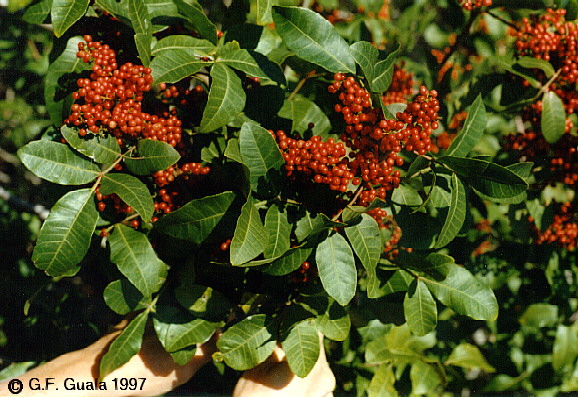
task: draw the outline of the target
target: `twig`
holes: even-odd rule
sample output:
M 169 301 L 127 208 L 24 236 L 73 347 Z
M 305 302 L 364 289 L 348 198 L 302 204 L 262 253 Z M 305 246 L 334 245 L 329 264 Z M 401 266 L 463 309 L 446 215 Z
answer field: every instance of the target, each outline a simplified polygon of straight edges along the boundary
M 49 216 L 50 211 L 43 206 L 37 204 L 33 204 L 14 196 L 8 191 L 1 186 L 0 187 L 0 199 L 2 199 L 12 206 L 21 211 L 34 214 L 38 216 L 41 220 L 45 220 Z

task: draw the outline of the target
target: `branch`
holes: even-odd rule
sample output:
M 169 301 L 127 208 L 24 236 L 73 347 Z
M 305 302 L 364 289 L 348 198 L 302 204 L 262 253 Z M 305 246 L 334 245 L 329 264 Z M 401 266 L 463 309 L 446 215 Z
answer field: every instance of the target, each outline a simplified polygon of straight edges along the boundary
M 23 212 L 32 213 L 38 216 L 41 220 L 45 220 L 49 216 L 50 211 L 43 206 L 37 204 L 33 204 L 14 196 L 0 185 L 0 199 L 4 200 L 11 206 L 18 210 Z

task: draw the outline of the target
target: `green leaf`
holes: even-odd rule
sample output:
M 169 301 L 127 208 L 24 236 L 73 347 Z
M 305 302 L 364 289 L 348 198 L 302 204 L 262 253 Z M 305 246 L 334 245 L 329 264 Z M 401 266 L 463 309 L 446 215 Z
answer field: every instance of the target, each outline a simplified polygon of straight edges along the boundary
M 127 174 L 119 173 L 108 173 L 102 177 L 100 191 L 104 195 L 115 193 L 121 198 L 123 202 L 134 209 L 141 217 L 144 222 L 149 222 L 153 216 L 154 210 L 154 203 L 148 188 L 145 184 L 135 177 Z
M 165 49 L 153 58 L 149 66 L 152 70 L 152 74 L 155 84 L 159 84 L 165 82 L 170 83 L 174 83 L 193 75 L 209 63 L 201 60 L 200 56 L 192 49 L 185 49 L 177 48 L 175 49 Z
M 414 279 L 410 285 L 406 293 L 403 305 L 404 309 L 404 314 L 408 325 L 412 333 L 419 336 L 425 335 L 431 332 L 435 329 L 437 322 L 437 307 L 434 299 L 426 285 L 418 279 Z
M 468 183 L 475 189 L 490 197 L 501 198 L 513 197 L 525 191 L 528 186 L 527 182 L 513 171 L 507 168 L 494 163 L 479 159 L 448 156 L 442 156 L 436 160 L 446 165 L 459 175 L 465 178 Z
M 333 300 L 330 299 L 327 309 L 316 317 L 316 324 L 319 331 L 326 337 L 335 341 L 344 341 L 349 335 L 351 324 L 351 320 L 349 315 L 343 307 Z
M 538 69 L 542 70 L 545 74 L 547 78 L 554 77 L 555 71 L 551 63 L 545 60 L 529 56 L 524 56 L 520 57 L 516 63 L 524 68 L 529 69 Z
M 125 278 L 116 280 L 107 285 L 103 293 L 103 297 L 106 304 L 115 312 L 121 315 L 125 315 L 131 312 L 146 308 L 151 302 L 150 298 L 146 298 Z
M 392 193 L 391 199 L 395 204 L 407 206 L 411 206 L 415 207 L 421 205 L 423 201 L 419 193 L 416 189 L 411 186 L 407 184 L 400 184 Z
M 245 122 L 241 128 L 239 139 L 240 152 L 243 163 L 249 171 L 249 180 L 253 191 L 271 191 L 275 192 L 273 170 L 278 170 L 286 163 L 272 135 L 264 128 L 253 122 Z
M 231 305 L 227 298 L 221 293 L 210 287 L 188 283 L 184 283 L 175 289 L 175 295 L 179 303 L 195 316 L 201 318 L 212 321 L 218 321 L 226 318 L 230 310 Z
M 302 263 L 306 261 L 314 249 L 310 247 L 304 247 L 300 248 L 290 248 L 284 255 L 270 263 L 267 267 L 261 270 L 268 274 L 276 276 L 282 276 L 290 273 L 300 267 Z
M 288 221 L 287 216 L 287 212 L 282 212 L 277 205 L 272 205 L 268 210 L 265 217 L 265 223 L 264 225 L 269 237 L 268 245 L 264 251 L 265 258 L 273 258 L 283 255 L 290 247 L 290 240 L 291 226 Z
M 79 136 L 77 129 L 64 126 L 60 128 L 60 131 L 66 140 L 74 149 L 98 163 L 109 165 L 113 163 L 121 154 L 121 150 L 116 138 L 111 135 L 103 136 L 96 134 L 89 139 L 85 139 Z
M 77 21 L 84 16 L 89 4 L 89 0 L 53 0 L 51 11 L 51 20 L 54 33 L 56 37 L 60 37 Z
M 286 355 L 289 366 L 294 374 L 302 378 L 308 375 L 318 360 L 320 351 L 320 341 L 318 332 L 316 326 L 310 319 L 299 323 L 292 327 L 289 332 L 285 335 L 281 341 L 281 345 Z
M 42 0 L 35 4 L 26 7 L 26 9 L 22 17 L 23 20 L 31 24 L 41 24 L 45 22 L 47 18 L 50 13 L 52 5 L 52 0 Z
M 449 272 L 446 278 L 442 281 L 437 281 L 427 278 L 421 279 L 428 284 L 430 290 L 441 303 L 449 307 L 458 314 L 465 315 L 477 320 L 496 320 L 498 313 L 498 303 L 491 289 L 478 280 L 466 269 L 456 264 L 452 264 L 447 266 L 449 267 Z
M 91 69 L 91 64 L 85 64 L 81 59 L 76 56 L 78 49 L 78 43 L 84 40 L 80 36 L 75 36 L 68 40 L 65 50 L 54 61 L 48 68 L 45 79 L 44 88 L 44 98 L 49 115 L 51 120 L 54 125 L 63 125 L 64 113 L 69 114 L 72 103 L 72 99 L 70 95 L 72 90 L 77 88 L 76 84 L 72 89 L 65 89 L 68 87 L 62 85 L 61 78 L 66 75 Z
M 399 46 L 388 55 L 386 59 L 380 60 L 380 53 L 376 47 L 371 43 L 364 41 L 360 41 L 350 45 L 350 52 L 356 62 L 360 65 L 365 76 L 368 81 L 371 92 L 381 93 L 386 91 L 389 87 L 392 81 L 395 60 Z
M 559 320 L 558 315 L 559 308 L 556 305 L 539 303 L 530 305 L 518 319 L 518 320 L 522 326 L 539 328 L 540 327 L 551 327 L 556 326 Z
M 351 248 L 343 236 L 337 233 L 334 233 L 319 244 L 316 250 L 316 256 L 315 256 L 320 278 L 323 286 L 327 293 L 337 301 L 340 305 L 344 306 L 348 304 L 355 294 L 357 285 L 357 273 L 355 265 L 355 260 Z
M 319 106 L 309 99 L 298 95 L 294 99 L 285 101 L 278 113 L 279 116 L 287 119 L 292 120 L 291 131 L 292 132 L 296 131 L 302 134 L 306 132 L 309 128 L 309 124 L 313 123 L 312 133 L 315 135 L 323 135 L 328 133 L 332 129 L 331 124 L 327 116 Z
M 490 365 L 480 351 L 478 347 L 465 342 L 462 342 L 452 350 L 452 352 L 445 362 L 446 365 L 452 365 L 464 368 L 469 370 L 476 369 L 480 369 L 488 373 L 495 372 L 495 368 Z
M 222 62 L 233 68 L 241 71 L 251 77 L 257 77 L 274 81 L 279 85 L 284 85 L 286 82 L 285 77 L 279 65 L 271 61 L 265 56 L 257 52 L 244 49 L 239 49 L 227 53 L 224 55 L 218 58 L 218 62 Z
M 146 324 L 148 319 L 149 310 L 145 310 L 135 317 L 116 339 L 110 345 L 107 352 L 102 358 L 100 362 L 100 380 L 104 377 L 127 362 L 140 351 L 141 346 Z
M 412 363 L 420 361 L 424 358 L 423 353 L 424 350 L 435 346 L 436 342 L 435 334 L 431 333 L 423 336 L 418 336 L 411 333 L 407 324 L 398 327 L 394 327 L 387 333 L 368 343 L 365 352 L 365 358 L 367 363 L 373 363 L 388 362 L 394 360 L 400 362 Z
M 398 394 L 395 388 L 395 375 L 392 368 L 392 363 L 384 363 L 379 365 L 375 372 L 367 389 L 367 397 L 393 397 L 398 395 Z
M 91 238 L 96 226 L 98 214 L 94 204 L 94 193 L 88 189 L 82 189 L 69 192 L 62 196 L 53 207 L 48 217 L 41 228 L 32 257 L 35 266 L 53 277 L 68 276 L 75 274 L 78 270 L 77 266 L 82 260 L 90 246 Z
M 219 324 L 196 318 L 189 315 L 172 306 L 161 305 L 157 306 L 153 318 L 153 324 L 159 340 L 167 352 L 172 353 L 184 348 L 208 341 L 215 331 L 215 329 Z
M 144 0 L 128 0 L 128 15 L 130 19 L 132 27 L 136 35 L 137 34 L 148 35 L 152 34 L 152 29 L 150 19 L 146 5 Z
M 227 212 L 234 200 L 236 196 L 233 192 L 227 191 L 211 196 L 192 200 L 179 209 L 164 216 L 153 224 L 160 231 L 171 236 L 181 239 L 191 241 L 197 244 L 202 243 L 211 233 Z
M 221 335 L 217 343 L 217 347 L 223 355 L 225 362 L 232 368 L 236 370 L 245 370 L 254 367 L 265 360 L 272 353 L 276 343 L 276 332 L 265 314 L 259 314 L 250 316 L 231 327 Z
M 481 94 L 479 94 L 468 110 L 468 115 L 466 120 L 462 129 L 454 139 L 445 153 L 446 156 L 465 157 L 479 141 L 482 137 L 487 123 L 487 118 L 486 111 Z
M 542 108 L 541 127 L 542 133 L 547 142 L 554 143 L 558 141 L 565 132 L 566 124 L 566 114 L 563 102 L 554 91 L 550 91 L 545 93 L 542 99 Z
M 195 28 L 204 38 L 216 45 L 218 40 L 217 35 L 217 30 L 215 26 L 204 13 L 202 7 L 197 0 L 175 0 L 174 2 L 177 6 L 179 11 Z
M 200 132 L 210 132 L 226 125 L 244 109 L 246 100 L 246 95 L 243 89 L 241 80 L 230 68 L 223 64 L 217 63 L 212 68 L 210 74 L 212 81 L 206 106 L 203 112 L 200 128 Z
M 454 239 L 459 232 L 465 220 L 467 205 L 465 188 L 463 184 L 455 173 L 452 173 L 451 182 L 451 200 L 448 212 L 441 231 L 439 235 L 434 248 L 442 248 Z
M 344 228 L 345 233 L 355 253 L 364 267 L 369 270 L 375 268 L 383 251 L 383 246 L 381 242 L 381 233 L 378 225 L 374 218 L 367 214 L 363 213 L 361 216 L 361 221 L 351 226 Z
M 196 56 L 206 56 L 215 51 L 216 49 L 215 45 L 208 40 L 196 38 L 188 35 L 170 35 L 163 38 L 158 41 L 153 48 L 151 55 L 157 56 L 166 51 L 175 50 L 187 50 L 192 52 Z
M 423 395 L 437 389 L 442 382 L 441 376 L 434 365 L 421 361 L 416 361 L 412 363 L 410 371 L 410 377 L 412 385 L 412 393 L 416 395 Z
M 167 275 L 167 267 L 157 256 L 150 243 L 145 235 L 129 227 L 120 224 L 115 227 L 113 232 L 109 237 L 111 253 L 110 260 L 115 263 L 122 274 L 146 297 L 148 297 L 158 290 L 165 280 Z
M 264 26 L 269 24 L 273 22 L 272 15 L 272 7 L 277 4 L 277 0 L 257 0 L 256 5 L 256 23 L 259 25 Z
M 283 41 L 298 57 L 322 67 L 331 72 L 355 72 L 355 62 L 349 51 L 349 47 L 345 41 L 335 30 L 332 24 L 319 14 L 308 9 L 297 7 L 283 7 L 275 6 L 273 18 L 277 32 L 281 37 Z
M 552 365 L 555 371 L 559 373 L 565 369 L 573 366 L 578 355 L 578 327 L 576 325 L 570 326 L 559 325 L 557 329 L 553 347 L 552 360 Z
M 230 245 L 230 258 L 232 266 L 238 266 L 250 261 L 263 252 L 268 244 L 268 233 L 263 224 L 260 217 L 259 212 L 256 206 L 256 200 L 249 196 L 247 201 L 243 206 L 239 217 L 237 223 L 234 235 Z
M 153 38 L 152 34 L 134 34 L 135 45 L 140 59 L 143 66 L 148 67 L 150 66 L 151 51 L 152 41 L 153 43 Z
M 67 145 L 61 143 L 45 140 L 37 140 L 29 143 L 18 150 L 18 156 L 24 165 L 37 176 L 54 183 L 66 185 L 81 185 L 89 183 L 96 179 L 100 171 L 99 167 L 94 163 L 80 156 Z
M 133 173 L 139 175 L 149 175 L 158 171 L 163 170 L 176 163 L 180 158 L 179 153 L 171 146 L 165 142 L 148 139 L 140 139 L 137 144 L 137 155 L 134 157 L 128 157 L 123 160 L 128 170 Z

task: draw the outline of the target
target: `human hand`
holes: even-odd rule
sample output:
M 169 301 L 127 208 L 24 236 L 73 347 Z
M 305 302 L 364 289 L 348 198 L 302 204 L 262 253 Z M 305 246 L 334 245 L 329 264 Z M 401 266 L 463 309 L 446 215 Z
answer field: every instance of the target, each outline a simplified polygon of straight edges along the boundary
M 65 379 L 72 379 L 71 384 L 94 382 L 99 376 L 99 367 L 101 358 L 105 354 L 113 340 L 120 334 L 129 322 L 125 320 L 115 327 L 115 331 L 102 337 L 91 345 L 83 349 L 62 355 L 47 363 L 39 366 L 18 377 L 24 386 L 23 395 L 30 397 L 122 397 L 129 396 L 136 397 L 157 396 L 167 392 L 188 381 L 202 365 L 212 360 L 212 355 L 216 350 L 216 338 L 197 346 L 197 350 L 193 358 L 185 365 L 181 366 L 176 364 L 171 357 L 164 349 L 152 329 L 145 333 L 139 353 L 132 357 L 129 361 L 106 376 L 101 380 L 107 385 L 107 390 L 66 390 Z M 112 390 L 114 378 L 121 379 L 139 378 L 145 380 L 141 390 Z M 0 386 L 0 397 L 13 396 L 7 390 L 6 383 Z M 45 387 L 47 390 L 30 390 L 29 384 L 35 384 Z M 52 382 L 49 386 L 44 382 L 48 379 Z
M 245 371 L 235 387 L 233 397 L 293 397 L 297 396 L 312 397 L 332 397 L 335 386 L 335 378 L 328 364 L 321 337 L 320 336 L 321 351 L 317 362 L 309 374 L 303 378 L 295 376 L 289 367 L 285 353 L 281 347 L 277 346 L 270 357 L 264 362 L 249 370 Z

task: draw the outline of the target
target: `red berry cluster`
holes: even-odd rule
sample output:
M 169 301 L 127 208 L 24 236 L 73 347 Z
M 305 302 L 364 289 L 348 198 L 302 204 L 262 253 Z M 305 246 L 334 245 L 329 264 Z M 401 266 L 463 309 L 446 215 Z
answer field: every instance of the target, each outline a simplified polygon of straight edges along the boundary
M 473 10 L 474 7 L 491 6 L 492 4 L 492 0 L 474 0 L 476 1 L 468 0 L 460 0 L 460 3 L 463 8 L 469 11 Z
M 315 267 L 311 263 L 306 261 L 307 262 L 303 262 L 299 268 L 291 273 L 290 281 L 294 284 L 304 284 L 308 282 L 313 277 L 317 276 L 317 271 Z
M 549 171 L 549 175 L 543 181 L 545 185 L 553 183 L 562 183 L 566 185 L 573 186 L 578 185 L 578 136 L 569 134 L 564 134 L 556 143 L 552 144 L 548 143 L 542 135 L 531 132 L 520 134 L 512 134 L 505 137 L 504 149 L 516 151 L 516 154 L 519 159 L 525 161 L 530 161 L 542 166 Z
M 394 69 L 392 82 L 387 91 L 382 95 L 383 104 L 388 105 L 395 103 L 408 103 L 410 98 L 413 94 L 413 89 L 414 85 L 413 74 L 408 72 L 400 66 L 394 64 Z
M 348 166 L 355 176 L 360 177 L 364 184 L 364 190 L 360 197 L 360 205 L 366 205 L 377 197 L 384 199 L 387 192 L 397 187 L 400 182 L 400 171 L 393 168 L 399 167 L 405 162 L 399 153 L 403 149 L 423 156 L 432 147 L 431 134 L 438 126 L 438 112 L 440 108 L 436 91 L 428 91 L 423 85 L 415 99 L 407 105 L 405 111 L 396 113 L 395 119 L 386 120 L 380 107 L 373 107 L 370 101 L 370 94 L 352 77 L 347 77 L 341 73 L 336 73 L 333 84 L 328 87 L 329 92 L 339 93 L 340 103 L 336 104 L 334 109 L 337 113 L 341 113 L 346 124 L 345 131 L 340 138 L 350 150 Z
M 169 213 L 181 207 L 190 198 L 188 194 L 193 185 L 197 184 L 202 176 L 207 175 L 210 171 L 210 166 L 204 166 L 200 163 L 190 163 L 176 164 L 164 170 L 159 171 L 153 174 L 153 179 L 157 187 L 161 188 L 154 200 L 155 213 Z
M 565 21 L 566 9 L 555 10 L 548 8 L 545 14 L 531 18 L 524 18 L 517 30 L 512 30 L 511 34 L 516 38 L 515 47 L 517 56 L 528 56 L 549 61 L 555 70 L 560 71 L 558 76 L 550 84 L 547 89 L 554 92 L 562 99 L 567 114 L 575 113 L 578 109 L 578 93 L 575 88 L 578 78 L 578 24 L 573 21 Z M 535 128 L 539 128 L 542 105 L 541 101 L 538 101 L 523 113 L 524 120 L 530 120 Z M 542 71 L 536 70 L 536 77 L 545 84 L 549 81 Z M 570 132 L 573 125 L 568 119 L 566 132 Z M 524 85 L 530 84 L 525 80 Z
M 327 142 L 323 142 L 320 136 L 313 136 L 310 140 L 294 139 L 287 137 L 284 131 L 279 130 L 274 134 L 280 149 L 283 151 L 283 156 L 285 160 L 285 168 L 288 176 L 296 176 L 294 173 L 313 179 L 317 183 L 328 184 L 331 190 L 346 192 L 349 184 L 355 175 L 348 169 L 348 164 L 345 147 L 342 142 L 335 142 L 334 138 L 329 138 Z
M 132 139 L 145 138 L 163 141 L 175 147 L 182 139 L 181 122 L 174 114 L 166 113 L 160 117 L 142 111 L 143 93 L 150 91 L 153 80 L 150 68 L 130 63 L 126 63 L 119 67 L 116 58 L 116 53 L 108 45 L 93 41 L 91 35 L 84 35 L 85 42 L 79 42 L 77 56 L 86 63 L 92 63 L 92 69 L 89 78 L 81 78 L 77 80 L 79 90 L 72 95 L 77 102 L 72 107 L 70 116 L 65 120 L 65 124 L 79 128 L 79 135 L 84 136 L 88 133 L 109 133 L 121 139 Z
M 578 213 L 576 208 L 570 201 L 556 207 L 553 223 L 543 232 L 538 233 L 537 243 L 540 244 L 544 243 L 555 244 L 561 247 L 569 250 L 573 250 L 577 247 L 578 239 Z

